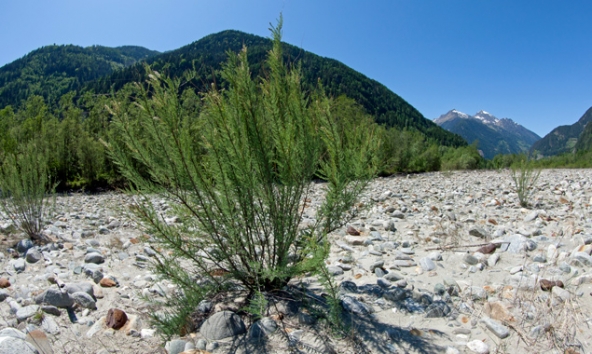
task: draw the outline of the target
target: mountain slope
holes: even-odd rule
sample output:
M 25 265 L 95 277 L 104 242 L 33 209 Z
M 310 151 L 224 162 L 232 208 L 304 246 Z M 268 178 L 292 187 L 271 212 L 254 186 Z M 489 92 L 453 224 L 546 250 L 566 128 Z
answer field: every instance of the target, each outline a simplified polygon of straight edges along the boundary
M 483 153 L 484 157 L 490 159 L 499 154 L 513 154 L 527 151 L 533 143 L 540 139 L 538 135 L 511 120 L 507 118 L 499 119 L 487 112 L 481 111 L 472 116 L 453 109 L 437 118 L 434 122 L 448 131 L 453 132 L 461 136 L 470 143 L 478 140 L 478 147 Z
M 135 46 L 126 46 L 114 48 L 100 46 L 82 47 L 71 45 L 53 45 L 40 48 L 33 51 L 21 58 L 0 68 L 0 108 L 9 105 L 17 106 L 28 97 L 34 95 L 40 95 L 49 103 L 54 103 L 66 92 L 79 89 L 88 82 L 109 74 L 118 69 L 126 67 L 159 53 L 158 52 Z
M 301 66 L 305 86 L 310 89 L 320 82 L 328 93 L 334 97 L 345 95 L 357 101 L 369 113 L 374 116 L 377 122 L 392 127 L 415 129 L 442 145 L 463 146 L 467 143 L 459 136 L 446 131 L 427 119 L 418 111 L 403 99 L 375 80 L 370 79 L 336 60 L 321 57 L 285 43 L 284 51 L 287 62 Z M 195 69 L 199 79 L 190 84 L 198 91 L 205 91 L 214 81 L 223 87 L 219 73 L 221 66 L 227 59 L 227 51 L 238 52 L 245 45 L 248 49 L 248 57 L 254 76 L 266 70 L 262 64 L 272 43 L 269 39 L 233 30 L 229 30 L 207 36 L 189 45 L 151 58 L 147 60 L 153 69 L 174 76 L 179 76 L 187 70 Z M 143 81 L 145 73 L 141 65 L 137 64 L 90 83 L 87 89 L 96 93 L 105 93 L 121 88 L 125 83 Z
M 560 126 L 554 129 L 531 147 L 530 152 L 543 156 L 551 156 L 573 151 L 577 141 L 587 124 L 592 121 L 592 106 L 584 114 L 575 124 Z

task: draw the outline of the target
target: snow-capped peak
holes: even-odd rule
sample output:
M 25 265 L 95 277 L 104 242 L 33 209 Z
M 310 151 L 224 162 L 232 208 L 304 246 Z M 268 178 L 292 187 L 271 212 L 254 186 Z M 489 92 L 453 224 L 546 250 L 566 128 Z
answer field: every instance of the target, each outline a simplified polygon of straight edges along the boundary
M 457 115 L 462 118 L 469 118 L 469 115 L 460 111 L 456 110 L 457 109 L 453 109 L 448 113 L 452 113 Z

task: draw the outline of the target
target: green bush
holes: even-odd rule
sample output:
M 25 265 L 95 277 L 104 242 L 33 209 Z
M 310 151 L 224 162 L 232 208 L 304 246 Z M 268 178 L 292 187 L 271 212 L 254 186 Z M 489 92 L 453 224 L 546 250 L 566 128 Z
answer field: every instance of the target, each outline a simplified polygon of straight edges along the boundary
M 6 154 L 0 168 L 0 205 L 3 211 L 12 221 L 16 228 L 26 233 L 32 241 L 41 242 L 49 241 L 42 233 L 43 221 L 47 211 L 48 203 L 47 195 L 52 193 L 55 187 L 51 182 L 48 171 L 46 154 L 40 146 L 40 142 L 33 140 L 22 146 L 20 151 Z
M 138 213 L 149 227 L 159 247 L 171 253 L 161 253 L 156 269 L 159 273 L 179 286 L 183 293 L 209 295 L 226 287 L 239 285 L 252 295 L 281 288 L 293 277 L 322 267 L 327 254 L 326 234 L 341 224 L 359 194 L 375 174 L 378 139 L 374 139 L 374 124 L 358 124 L 351 119 L 331 116 L 332 102 L 320 90 L 307 95 L 301 87 L 300 69 L 288 67 L 282 62 L 280 26 L 272 29 L 274 44 L 267 57 L 267 77 L 254 79 L 249 69 L 246 48 L 237 55 L 230 53 L 221 75 L 227 85 L 224 90 L 215 88 L 203 96 L 203 106 L 197 115 L 195 105 L 187 104 L 185 95 L 179 95 L 180 87 L 193 78 L 171 79 L 151 71 L 148 87 L 135 85 L 135 105 L 120 102 L 113 105 L 115 141 L 110 147 L 113 159 L 139 196 Z M 303 233 L 298 227 L 303 213 L 303 202 L 311 193 L 311 183 L 315 175 L 326 180 L 326 197 L 318 212 L 316 227 Z M 169 201 L 171 212 L 181 217 L 182 224 L 168 225 L 149 201 L 154 194 Z

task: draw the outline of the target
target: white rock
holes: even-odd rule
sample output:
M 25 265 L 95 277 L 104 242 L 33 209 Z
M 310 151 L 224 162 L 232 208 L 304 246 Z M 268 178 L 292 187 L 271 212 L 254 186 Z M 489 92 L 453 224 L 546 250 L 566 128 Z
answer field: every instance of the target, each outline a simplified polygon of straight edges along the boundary
M 467 344 L 467 348 L 473 352 L 480 354 L 488 354 L 490 351 L 489 347 L 487 344 L 480 340 L 474 340 L 468 343 Z

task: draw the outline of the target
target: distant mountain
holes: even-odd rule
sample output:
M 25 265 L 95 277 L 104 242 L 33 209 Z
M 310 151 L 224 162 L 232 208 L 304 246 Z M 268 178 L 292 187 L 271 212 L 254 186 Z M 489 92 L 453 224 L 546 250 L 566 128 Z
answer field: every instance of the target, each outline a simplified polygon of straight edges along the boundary
M 592 122 L 588 122 L 582 133 L 581 133 L 575 146 L 575 151 L 588 151 L 592 150 Z
M 575 148 L 579 138 L 588 124 L 592 121 L 592 106 L 585 113 L 575 124 L 560 126 L 554 129 L 531 147 L 530 151 L 537 154 L 539 156 L 551 156 L 568 152 L 573 152 Z M 592 128 L 588 128 L 588 132 Z
M 510 119 L 506 118 L 500 119 L 485 111 L 481 111 L 472 116 L 454 109 L 434 120 L 436 124 L 449 131 L 457 134 L 463 137 L 467 142 L 472 143 L 478 140 L 478 147 L 483 153 L 484 157 L 490 159 L 499 154 L 521 153 L 527 151 L 531 147 L 533 143 L 540 139 L 538 135 Z
M 33 51 L 21 58 L 0 68 L 0 109 L 8 105 L 18 106 L 21 102 L 33 95 L 40 95 L 50 104 L 55 103 L 65 92 L 78 90 L 91 81 L 103 76 L 110 74 L 116 70 L 132 65 L 160 53 L 137 46 L 125 46 L 113 48 L 101 46 L 82 47 L 73 45 L 50 45 Z
M 284 44 L 283 50 L 288 63 L 301 66 L 304 87 L 310 89 L 321 83 L 328 94 L 335 97 L 345 95 L 355 100 L 379 123 L 391 127 L 416 130 L 422 133 L 429 139 L 441 145 L 454 146 L 462 146 L 467 144 L 460 136 L 446 131 L 427 119 L 416 109 L 402 98 L 377 81 L 371 79 L 336 60 L 322 57 L 292 45 Z M 248 59 L 253 75 L 264 74 L 267 69 L 262 65 L 272 44 L 270 39 L 233 30 L 229 30 L 209 35 L 184 47 L 155 56 L 147 60 L 154 70 L 176 77 L 188 70 L 195 69 L 199 78 L 185 87 L 191 87 L 198 91 L 204 91 L 215 82 L 220 86 L 225 86 L 219 74 L 223 63 L 227 60 L 227 51 L 239 52 L 245 45 L 248 49 Z M 119 70 L 90 83 L 86 89 L 95 93 L 107 93 L 113 90 L 117 90 L 130 82 L 143 82 L 145 78 L 145 70 L 139 63 L 123 70 Z

